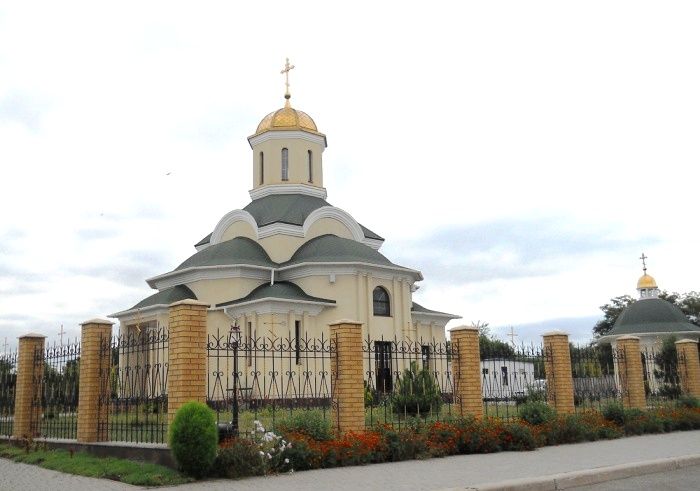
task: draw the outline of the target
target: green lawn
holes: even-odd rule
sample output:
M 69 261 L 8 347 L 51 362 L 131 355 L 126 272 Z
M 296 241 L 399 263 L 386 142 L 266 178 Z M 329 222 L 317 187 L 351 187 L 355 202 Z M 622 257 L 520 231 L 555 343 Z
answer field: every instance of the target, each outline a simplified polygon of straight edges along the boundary
M 67 473 L 90 477 L 111 479 L 134 485 L 149 486 L 180 485 L 192 480 L 169 468 L 154 464 L 115 458 L 99 458 L 83 452 L 72 453 L 62 449 L 50 450 L 34 445 L 30 450 L 5 444 L 0 444 L 0 457 L 6 458 L 23 463 L 38 465 L 45 468 Z

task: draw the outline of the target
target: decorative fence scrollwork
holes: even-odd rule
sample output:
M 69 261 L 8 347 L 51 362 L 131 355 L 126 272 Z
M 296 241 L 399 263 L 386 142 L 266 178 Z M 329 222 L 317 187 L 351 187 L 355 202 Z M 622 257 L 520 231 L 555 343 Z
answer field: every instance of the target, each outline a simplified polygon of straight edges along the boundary
M 13 350 L 5 353 L 0 356 L 0 436 L 8 436 L 12 435 L 14 415 L 14 406 L 16 389 L 17 371 L 17 351 Z

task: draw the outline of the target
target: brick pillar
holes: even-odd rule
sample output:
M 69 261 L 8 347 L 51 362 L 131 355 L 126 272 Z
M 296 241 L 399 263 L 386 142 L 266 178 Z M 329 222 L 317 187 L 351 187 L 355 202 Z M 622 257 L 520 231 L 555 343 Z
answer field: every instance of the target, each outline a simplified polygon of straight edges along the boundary
M 169 305 L 169 348 L 168 361 L 169 365 L 167 389 L 168 393 L 168 422 L 171 422 L 178 409 L 187 402 L 194 401 L 206 403 L 207 343 L 207 311 L 209 304 L 193 300 L 183 300 Z
M 552 331 L 542 335 L 545 352 L 545 372 L 547 384 L 547 401 L 549 405 L 555 408 L 559 414 L 571 414 L 575 412 L 574 399 L 574 391 L 568 334 L 561 331 Z
M 356 321 L 346 320 L 340 320 L 330 324 L 330 342 L 334 348 L 331 352 L 331 378 L 333 417 L 333 424 L 338 434 L 349 432 L 363 432 L 365 427 L 364 388 L 362 337 L 362 324 Z
M 452 359 L 452 370 L 454 377 L 454 392 L 456 408 L 460 416 L 473 416 L 478 419 L 483 418 L 483 403 L 479 338 L 478 327 L 470 326 L 459 326 L 450 329 L 450 334 L 452 350 L 456 357 Z
M 45 335 L 31 333 L 20 337 L 18 351 L 14 417 L 13 430 L 13 436 L 17 438 L 35 437 L 40 435 L 41 401 L 41 383 L 44 367 L 43 358 Z
M 79 397 L 77 429 L 77 442 L 99 442 L 108 440 L 109 383 L 110 377 L 110 359 L 111 335 L 113 322 L 102 319 L 92 319 L 81 324 L 81 347 L 79 371 Z
M 622 394 L 622 402 L 624 407 L 642 409 L 646 409 L 646 401 L 643 376 L 643 370 L 640 347 L 640 337 L 626 335 L 617 338 L 617 348 L 621 356 L 617 362 L 618 376 L 620 383 L 620 390 Z
M 681 386 L 684 394 L 700 397 L 700 359 L 698 355 L 698 340 L 683 339 L 675 342 L 679 364 L 679 373 L 681 381 Z

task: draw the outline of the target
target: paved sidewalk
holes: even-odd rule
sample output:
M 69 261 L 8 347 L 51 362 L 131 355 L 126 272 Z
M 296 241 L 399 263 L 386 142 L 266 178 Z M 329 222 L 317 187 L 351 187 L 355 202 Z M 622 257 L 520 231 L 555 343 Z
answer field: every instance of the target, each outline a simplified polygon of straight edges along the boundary
M 700 457 L 700 431 L 693 431 L 625 438 L 616 440 L 547 447 L 530 452 L 507 452 L 491 454 L 459 456 L 445 458 L 301 472 L 288 475 L 246 479 L 238 481 L 220 480 L 200 482 L 171 488 L 180 491 L 219 491 L 235 489 L 255 491 L 313 489 L 354 490 L 360 489 L 415 490 L 464 489 L 487 483 L 495 483 L 517 479 L 537 478 L 558 474 L 632 464 L 631 468 L 651 461 L 690 456 Z M 27 466 L 0 459 L 0 490 L 28 489 L 34 491 L 69 489 L 73 491 L 86 491 L 95 489 L 134 490 L 139 488 L 108 481 L 64 475 L 32 466 Z

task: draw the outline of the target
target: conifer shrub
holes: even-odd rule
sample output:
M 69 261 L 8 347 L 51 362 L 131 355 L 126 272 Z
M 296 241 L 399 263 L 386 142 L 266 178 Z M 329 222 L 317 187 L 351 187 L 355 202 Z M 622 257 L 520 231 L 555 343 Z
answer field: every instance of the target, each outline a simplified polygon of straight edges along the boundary
M 418 370 L 416 362 L 411 362 L 410 368 L 404 370 L 403 374 L 398 378 L 392 398 L 393 411 L 401 416 L 403 414 L 411 416 L 433 413 L 439 413 L 442 403 L 442 399 L 439 387 L 435 381 L 431 372 L 424 369 Z
M 208 473 L 217 455 L 218 435 L 214 413 L 203 403 L 192 401 L 185 404 L 177 411 L 169 429 L 169 445 L 180 470 L 186 474 L 196 478 L 202 478 Z

